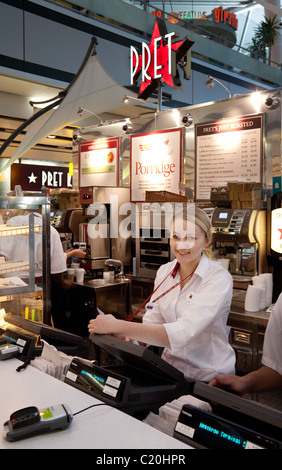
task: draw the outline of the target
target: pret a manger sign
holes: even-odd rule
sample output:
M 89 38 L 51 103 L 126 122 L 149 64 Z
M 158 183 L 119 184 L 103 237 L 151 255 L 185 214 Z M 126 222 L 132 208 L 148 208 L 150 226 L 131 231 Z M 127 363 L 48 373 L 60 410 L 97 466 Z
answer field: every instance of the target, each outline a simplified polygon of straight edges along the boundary
M 172 87 L 180 87 L 181 85 L 177 68 L 178 64 L 184 71 L 184 78 L 188 78 L 185 72 L 188 60 L 187 56 L 187 52 L 193 44 L 187 36 L 184 40 L 173 42 L 172 39 L 175 35 L 175 32 L 168 33 L 166 27 L 164 20 L 157 18 L 155 23 L 151 40 L 149 45 L 142 41 L 142 52 L 140 56 L 135 47 L 131 46 L 130 51 L 130 84 L 135 86 L 140 75 L 141 77 L 141 83 L 138 98 L 147 99 L 155 90 L 159 85 L 159 81 L 167 84 Z
M 134 135 L 131 136 L 131 202 L 141 202 L 146 200 L 146 191 L 157 191 L 164 190 L 179 194 L 179 183 L 181 179 L 181 155 L 182 129 L 174 129 L 153 133 Z

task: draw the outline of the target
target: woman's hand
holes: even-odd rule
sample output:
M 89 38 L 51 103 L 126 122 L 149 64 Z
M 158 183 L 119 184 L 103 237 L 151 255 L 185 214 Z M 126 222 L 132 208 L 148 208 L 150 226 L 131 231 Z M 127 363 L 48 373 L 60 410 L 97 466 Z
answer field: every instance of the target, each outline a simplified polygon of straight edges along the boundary
M 89 333 L 92 334 L 112 334 L 116 333 L 115 327 L 116 329 L 117 325 L 117 320 L 114 316 L 110 314 L 105 314 L 107 315 L 99 315 L 94 319 L 90 320 L 90 322 L 88 326 Z

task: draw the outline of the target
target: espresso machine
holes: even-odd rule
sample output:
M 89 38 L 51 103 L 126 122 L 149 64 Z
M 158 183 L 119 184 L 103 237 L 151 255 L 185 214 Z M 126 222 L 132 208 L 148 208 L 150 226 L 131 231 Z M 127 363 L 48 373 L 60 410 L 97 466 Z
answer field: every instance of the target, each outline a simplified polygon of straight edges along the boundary
M 248 286 L 252 281 L 252 277 L 268 271 L 266 251 L 266 211 L 253 209 L 240 209 L 222 208 L 221 207 L 204 209 L 209 216 L 211 221 L 213 238 L 213 244 L 212 248 L 214 256 L 222 262 L 232 275 L 233 279 L 233 297 L 232 302 L 241 306 L 244 304 L 246 291 Z
M 123 213 L 122 206 L 130 201 L 129 188 L 92 188 L 92 195 L 91 204 L 88 199 L 84 200 L 83 209 L 86 215 L 86 221 L 79 224 L 79 241 L 86 243 L 88 256 L 84 260 L 83 264 L 84 268 L 90 271 L 99 271 L 105 269 L 105 261 L 109 259 L 117 259 L 125 266 L 131 266 L 132 262 L 131 249 L 131 238 L 122 236 L 120 230 L 123 220 L 127 217 Z

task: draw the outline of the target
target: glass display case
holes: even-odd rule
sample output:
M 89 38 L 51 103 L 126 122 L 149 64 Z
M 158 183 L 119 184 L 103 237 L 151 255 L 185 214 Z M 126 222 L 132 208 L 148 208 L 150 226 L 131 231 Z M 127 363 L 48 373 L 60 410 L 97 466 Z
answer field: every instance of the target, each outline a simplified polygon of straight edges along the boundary
M 51 302 L 50 291 L 51 287 L 50 274 L 50 198 L 41 196 L 24 196 L 22 197 L 0 197 L 0 308 L 4 308 L 6 312 L 51 325 Z

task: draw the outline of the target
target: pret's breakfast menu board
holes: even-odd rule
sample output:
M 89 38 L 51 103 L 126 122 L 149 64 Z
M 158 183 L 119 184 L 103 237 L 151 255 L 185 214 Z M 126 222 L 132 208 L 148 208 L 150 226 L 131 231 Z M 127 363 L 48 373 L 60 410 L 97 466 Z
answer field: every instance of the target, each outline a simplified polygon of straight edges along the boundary
M 229 181 L 248 182 L 261 182 L 262 172 L 262 140 L 263 118 L 263 114 L 257 114 L 210 122 L 195 125 L 196 158 L 195 159 L 195 200 L 210 200 L 210 195 L 211 187 L 218 186 L 225 186 Z

